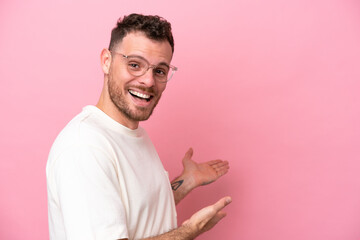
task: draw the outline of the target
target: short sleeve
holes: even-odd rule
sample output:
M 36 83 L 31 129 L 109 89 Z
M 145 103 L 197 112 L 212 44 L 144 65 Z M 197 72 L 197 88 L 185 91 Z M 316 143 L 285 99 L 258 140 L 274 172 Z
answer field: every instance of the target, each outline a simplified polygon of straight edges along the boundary
M 124 238 L 128 238 L 128 233 L 126 219 L 126 212 L 121 199 L 120 187 L 115 166 L 110 156 L 95 146 L 73 146 L 63 152 L 56 161 L 56 165 L 54 170 L 59 206 L 63 215 L 64 225 L 67 239 L 72 240 L 91 239 L 112 240 Z

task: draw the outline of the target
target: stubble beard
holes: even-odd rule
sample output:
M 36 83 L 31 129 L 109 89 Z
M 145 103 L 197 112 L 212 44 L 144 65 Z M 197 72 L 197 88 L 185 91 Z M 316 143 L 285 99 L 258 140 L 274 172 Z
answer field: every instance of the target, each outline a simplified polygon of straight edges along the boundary
M 158 98 L 152 107 L 143 107 L 135 106 L 136 110 L 134 110 L 130 109 L 129 104 L 126 100 L 122 93 L 121 89 L 117 86 L 115 81 L 112 79 L 111 74 L 109 74 L 108 85 L 108 91 L 110 98 L 113 103 L 122 114 L 128 119 L 134 121 L 144 121 L 148 119 L 151 115 L 152 114 L 154 109 L 158 103 L 161 97 L 161 94 Z M 151 88 L 151 90 L 143 87 L 136 87 L 141 90 L 150 92 L 154 92 Z

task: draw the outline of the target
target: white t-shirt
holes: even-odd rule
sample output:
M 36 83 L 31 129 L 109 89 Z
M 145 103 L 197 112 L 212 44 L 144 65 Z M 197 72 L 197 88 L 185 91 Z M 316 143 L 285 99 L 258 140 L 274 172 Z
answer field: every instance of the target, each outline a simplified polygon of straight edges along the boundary
M 46 168 L 47 178 L 49 221 L 50 240 L 71 239 L 77 240 L 86 239 L 114 240 L 123 238 L 134 239 L 139 239 L 161 234 L 177 227 L 176 210 L 170 182 L 156 151 L 144 129 L 140 127 L 135 130 L 128 129 L 111 118 L 95 106 L 88 106 L 63 129 L 52 146 Z

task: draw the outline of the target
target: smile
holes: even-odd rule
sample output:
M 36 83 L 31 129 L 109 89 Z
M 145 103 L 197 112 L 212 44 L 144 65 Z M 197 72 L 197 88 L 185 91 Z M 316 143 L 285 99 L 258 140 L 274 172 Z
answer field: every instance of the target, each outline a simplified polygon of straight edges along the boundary
M 153 97 L 150 95 L 138 92 L 133 90 L 129 90 L 129 93 L 133 96 L 147 101 L 151 101 L 149 100 Z

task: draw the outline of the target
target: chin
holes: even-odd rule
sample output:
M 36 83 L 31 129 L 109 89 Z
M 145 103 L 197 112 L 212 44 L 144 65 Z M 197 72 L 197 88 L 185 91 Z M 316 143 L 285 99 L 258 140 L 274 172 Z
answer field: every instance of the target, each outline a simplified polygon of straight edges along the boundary
M 145 110 L 147 111 L 140 110 L 136 109 L 138 110 L 122 111 L 124 115 L 126 115 L 129 120 L 136 121 L 144 121 L 149 119 L 152 114 L 154 108 L 150 109 L 152 110 Z

